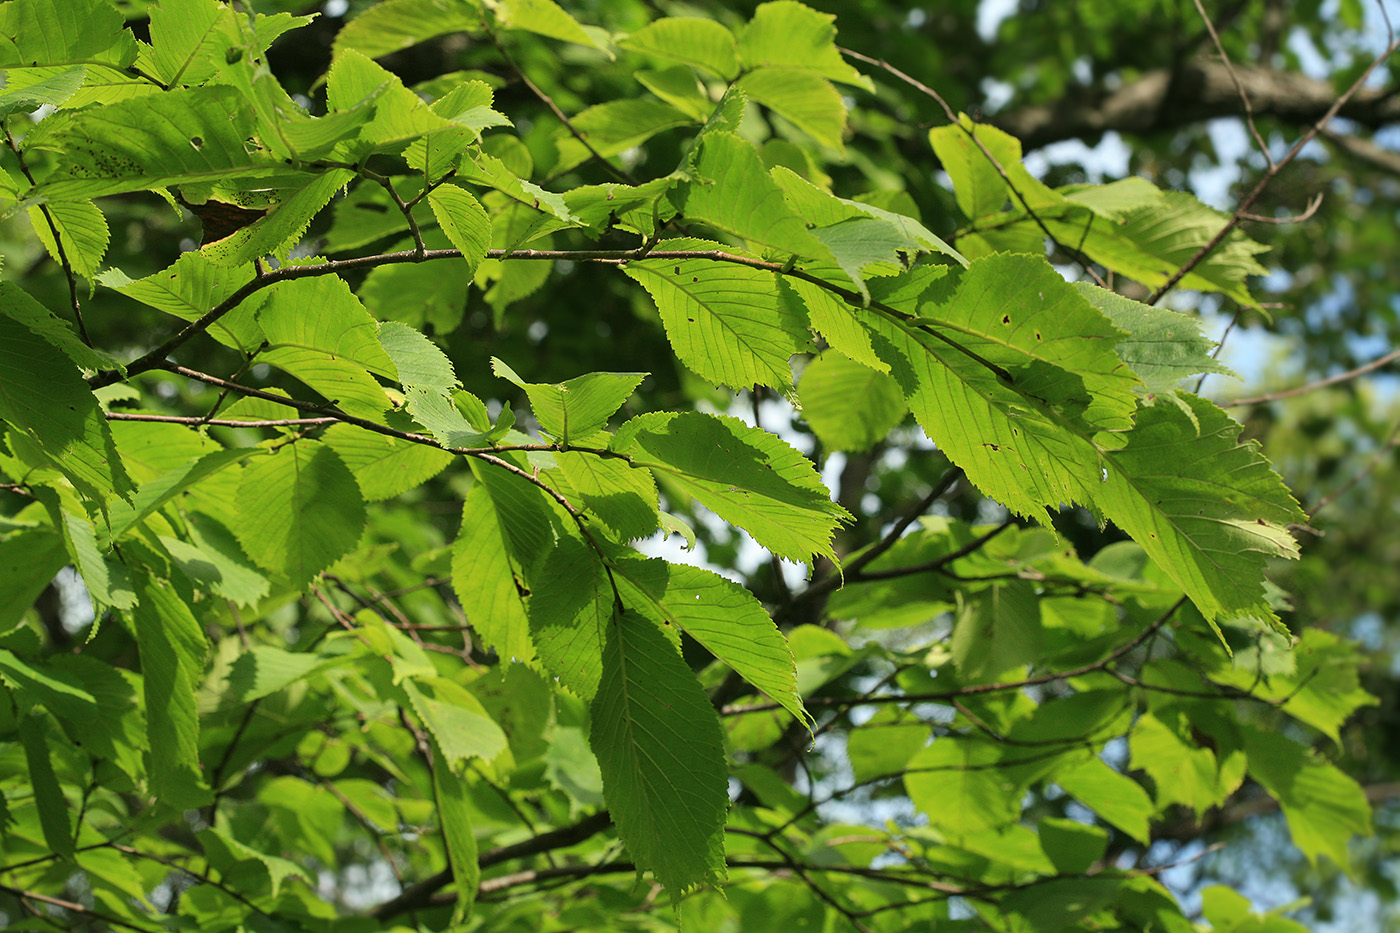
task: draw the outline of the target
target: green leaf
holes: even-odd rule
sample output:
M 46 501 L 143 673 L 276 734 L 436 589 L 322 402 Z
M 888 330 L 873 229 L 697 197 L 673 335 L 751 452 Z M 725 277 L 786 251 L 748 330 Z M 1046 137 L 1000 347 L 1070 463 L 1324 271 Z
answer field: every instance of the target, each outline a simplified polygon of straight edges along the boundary
M 693 116 L 666 103 L 644 98 L 609 101 L 586 109 L 571 119 L 575 129 L 587 139 L 587 147 L 565 128 L 558 131 L 555 136 L 558 158 L 551 170 L 556 175 L 571 169 L 594 157 L 589 147 L 600 156 L 608 158 L 640 145 L 653 136 L 666 130 L 696 122 Z
M 498 24 L 504 28 L 522 30 L 548 37 L 600 49 L 613 58 L 608 49 L 605 33 L 596 29 L 591 32 L 552 0 L 498 0 L 493 4 Z
M 118 456 L 112 437 L 97 401 L 73 364 L 63 353 L 28 327 L 0 313 L 0 418 L 25 436 L 88 497 L 101 500 L 113 494 L 127 499 L 134 488 Z
M 471 487 L 464 499 L 460 532 L 454 545 L 451 572 L 453 586 L 466 613 L 467 619 L 482 642 L 503 658 L 528 662 L 534 659 L 535 651 L 530 636 L 525 602 L 528 591 L 522 570 L 512 557 L 503 526 L 503 520 L 484 484 Z
M 90 201 L 63 201 L 49 203 L 42 209 L 36 206 L 28 209 L 29 218 L 37 235 L 52 258 L 61 263 L 65 257 L 75 273 L 90 279 L 95 277 L 109 244 L 110 235 L 103 213 Z M 50 221 L 57 229 L 63 248 L 61 254 L 54 239 Z
M 588 511 L 595 515 L 623 542 L 645 537 L 656 530 L 660 521 L 658 495 L 654 479 L 648 470 L 635 468 L 623 460 L 582 452 L 561 452 L 554 455 L 558 475 L 562 476 L 561 491 L 572 501 L 576 497 Z M 551 483 L 556 474 L 551 470 Z
M 0 313 L 22 324 L 60 350 L 81 368 L 93 370 L 109 369 L 124 372 L 121 362 L 106 351 L 90 347 L 83 343 L 70 323 L 57 316 L 14 283 L 0 281 Z
M 42 122 L 26 139 L 26 147 L 58 151 L 58 168 L 32 191 L 30 198 L 57 201 L 201 182 L 237 181 L 242 184 L 256 181 L 268 185 L 295 185 L 304 182 L 306 175 L 281 163 L 270 154 L 247 145 L 253 131 L 251 112 L 241 106 L 238 90 L 227 86 L 210 86 L 186 90 L 174 90 L 129 101 L 60 114 Z
M 186 530 L 190 542 L 162 537 L 161 541 L 176 562 L 192 580 L 207 584 L 215 593 L 242 606 L 252 606 L 267 595 L 270 583 L 252 564 L 242 550 L 231 532 L 221 522 L 202 514 L 194 513 L 186 516 Z
M 615 597 L 606 570 L 599 557 L 583 539 L 573 534 L 562 534 L 532 576 L 535 583 L 528 609 L 531 637 L 545 669 L 576 695 L 585 700 L 594 700 L 605 674 L 604 644 L 615 609 Z
M 928 815 L 931 825 L 956 837 L 999 827 L 1015 821 L 1021 813 L 1021 793 L 1008 768 L 1000 766 L 1003 751 L 991 743 L 973 740 L 957 741 L 945 738 L 939 739 L 915 753 L 909 761 L 904 776 L 906 790 L 915 807 Z
M 594 434 L 606 425 L 607 421 L 632 395 L 647 373 L 591 373 L 557 384 L 534 384 L 524 382 L 518 374 L 502 361 L 492 357 L 492 370 L 499 376 L 526 390 L 534 413 L 541 427 L 567 444 Z
M 738 51 L 745 68 L 751 69 L 763 66 L 786 66 L 808 69 L 833 80 L 874 91 L 873 83 L 845 62 L 835 45 L 835 16 L 815 11 L 793 0 L 778 0 L 760 5 L 739 38 Z
M 240 511 L 235 533 L 244 550 L 263 569 L 285 577 L 294 589 L 303 589 L 311 579 L 358 544 L 365 522 L 365 508 L 354 476 L 329 446 L 313 440 L 302 440 L 251 462 L 244 470 L 239 495 L 242 501 L 259 505 Z
M 1250 776 L 1259 782 L 1281 805 L 1295 844 L 1315 864 L 1318 855 L 1327 855 L 1339 866 L 1348 867 L 1347 843 L 1352 837 L 1371 835 L 1371 808 L 1361 787 L 1343 772 L 1314 755 L 1311 750 L 1280 734 L 1243 726 L 1242 731 Z
M 233 448 L 213 452 L 192 460 L 162 475 L 142 483 L 130 505 L 119 503 L 113 506 L 109 523 L 111 539 L 116 539 L 174 498 L 208 477 L 242 461 L 257 451 L 252 448 Z
M 270 288 L 257 318 L 269 346 L 258 355 L 260 360 L 283 369 L 323 395 L 328 400 L 350 414 L 377 420 L 389 406 L 389 398 L 371 373 L 391 378 L 396 376 L 395 367 L 379 343 L 376 323 L 340 277 L 325 275 L 284 282 Z
M 414 443 L 375 433 L 347 424 L 331 425 L 322 438 L 331 447 L 354 475 L 365 502 L 375 502 L 390 499 L 417 487 L 438 474 L 452 462 L 454 455 L 424 444 Z
M 280 262 L 285 262 L 292 250 L 300 244 L 311 221 L 355 176 L 352 171 L 341 169 L 331 169 L 313 177 L 270 211 L 266 216 L 226 237 L 202 247 L 200 251 L 218 265 L 241 266 L 272 253 Z
M 899 384 L 890 376 L 853 361 L 838 352 L 829 352 L 813 359 L 805 368 L 798 386 L 803 416 L 826 448 L 833 450 L 863 452 L 875 446 L 902 420 L 907 410 Z
M 1202 334 L 1200 320 L 1193 316 L 1136 302 L 1089 283 L 1080 282 L 1073 287 L 1127 335 L 1117 345 L 1117 353 L 1142 381 L 1148 392 L 1162 393 L 1175 389 L 1180 381 L 1188 376 L 1205 373 L 1235 374 L 1209 353 L 1214 343 Z
M 473 758 L 492 760 L 506 749 L 506 737 L 475 697 L 459 684 L 443 678 L 405 679 L 402 685 L 413 710 L 433 739 L 441 756 L 436 760 L 444 763 L 456 776 L 464 775 L 466 762 Z
M 788 207 L 782 191 L 768 174 L 756 149 L 747 142 L 726 132 L 701 133 L 693 157 L 693 173 L 695 180 L 679 185 L 672 196 L 675 205 L 689 221 L 700 222 L 758 245 L 808 258 L 834 260 L 826 246 L 808 231 L 803 219 Z
M 1096 757 L 1058 769 L 1054 774 L 1054 780 L 1065 791 L 1104 820 L 1144 845 L 1150 841 L 1149 821 L 1156 811 L 1147 792 L 1132 779 L 1114 770 L 1099 758 Z
M 763 270 L 705 259 L 631 261 L 621 268 L 646 289 L 656 304 L 670 342 L 678 358 L 705 379 L 738 388 L 761 385 L 786 386 L 791 380 L 788 359 L 809 344 L 804 314 L 788 293 L 780 292 L 775 274 Z M 701 240 L 668 241 L 667 248 L 712 248 L 718 246 Z
M 99 543 L 93 521 L 77 496 L 69 489 L 61 487 L 51 493 L 47 491 L 39 493 L 41 500 L 51 504 L 56 498 L 58 515 L 55 522 L 60 525 L 73 563 L 83 577 L 86 590 L 93 601 L 95 614 L 99 614 L 106 607 L 126 609 L 134 605 L 136 597 L 132 589 L 127 567 L 117 556 L 108 554 L 103 544 Z
M 441 748 L 436 748 L 432 773 L 434 798 L 457 896 L 452 921 L 454 926 L 463 922 L 471 915 L 480 879 L 480 869 L 471 820 L 472 809 L 466 783 L 443 764 L 444 754 Z
M 1095 497 L 1106 515 L 1135 539 L 1167 575 L 1183 588 L 1209 622 L 1226 613 L 1264 619 L 1274 618 L 1263 591 L 1263 569 L 1271 558 L 1296 557 L 1298 546 L 1286 526 L 1307 519 L 1255 443 L 1239 444 L 1240 426 L 1213 403 L 1182 393 L 1184 409 L 1165 403 L 1142 408 L 1124 449 L 1104 452 L 1105 474 Z
M 1065 198 L 1046 186 L 1027 171 L 1022 163 L 1022 150 L 1018 139 L 992 126 L 974 123 L 962 114 L 958 125 L 935 127 L 929 131 L 930 143 L 952 182 L 958 206 L 969 220 L 975 221 L 1001 211 L 1009 198 L 1013 211 L 1024 210 L 1023 202 L 1038 212 L 1061 205 Z M 1077 238 L 1064 241 L 1077 244 Z M 1004 171 L 1010 185 L 1002 176 Z
M 87 68 L 81 64 L 65 68 L 13 69 L 6 72 L 6 89 L 0 93 L 0 118 L 7 117 L 16 112 L 32 112 L 45 105 L 59 107 L 73 95 L 83 84 L 87 76 Z
M 713 104 L 691 69 L 682 65 L 676 65 L 664 69 L 640 70 L 633 73 L 633 77 L 653 94 L 702 124 L 713 110 Z
M 855 780 L 863 782 L 879 777 L 895 776 L 903 772 L 911 757 L 928 743 L 931 731 L 928 725 L 903 719 L 901 714 L 891 710 L 882 710 L 859 728 L 850 731 L 847 740 L 847 752 Z
M 430 206 L 441 228 L 455 247 L 460 250 L 469 269 L 474 273 L 481 260 L 485 258 L 491 239 L 491 221 L 477 199 L 464 189 L 447 183 L 432 190 L 428 196 Z
M 750 532 L 758 543 L 782 557 L 804 562 L 819 554 L 835 558 L 830 539 L 839 524 L 850 519 L 846 511 L 830 500 L 829 493 L 809 461 L 780 439 L 731 417 L 689 413 L 662 412 L 639 416 L 625 423 L 613 440 L 610 448 L 627 456 L 632 463 L 648 467 L 700 501 L 725 520 Z
M 137 49 L 133 35 L 127 29 L 124 17 L 103 0 L 13 0 L 0 8 L 0 67 L 28 66 L 39 67 L 81 64 L 94 61 L 125 68 L 135 60 Z
M 1151 713 L 1143 713 L 1135 723 L 1129 739 L 1131 752 L 1130 768 L 1144 770 L 1152 779 L 1156 789 L 1156 801 L 1159 808 L 1176 803 L 1189 807 L 1199 814 L 1221 802 L 1234 789 L 1231 785 L 1222 788 L 1215 754 L 1208 748 L 1202 748 L 1188 740 L 1190 725 L 1183 713 L 1161 710 L 1167 721 Z
M 995 682 L 1009 672 L 1021 671 L 1041 657 L 1042 630 L 1039 601 L 1031 582 L 1016 580 L 993 583 L 986 589 L 964 600 L 956 620 L 950 648 L 959 673 L 967 683 Z
M 846 109 L 839 94 L 829 80 L 812 71 L 794 67 L 762 67 L 746 73 L 736 85 L 750 100 L 761 103 L 792 123 L 819 143 L 844 154 L 843 134 L 846 126 Z
M 623 48 L 707 70 L 720 78 L 731 80 L 740 73 L 736 43 L 732 33 L 722 25 L 712 20 L 689 17 L 668 17 L 654 21 L 638 31 L 620 39 L 618 44 Z
M 399 78 L 353 48 L 345 48 L 336 55 L 327 76 L 327 105 L 331 111 L 351 111 L 372 96 L 375 102 L 374 118 L 334 149 L 336 155 L 349 161 L 359 161 L 376 152 L 396 151 L 430 132 L 451 131 L 455 125 L 435 112 L 417 95 L 405 87 Z
M 756 598 L 746 589 L 708 570 L 656 560 L 626 561 L 615 565 L 615 577 L 631 585 L 623 589 L 624 601 L 637 612 L 663 624 L 678 627 L 794 716 L 800 722 L 812 722 L 797 692 L 795 662 L 786 640 Z
M 175 589 L 139 571 L 134 576 L 138 601 L 130 613 L 140 652 L 149 745 L 148 762 L 150 792 L 163 804 L 179 809 L 198 808 L 212 800 L 203 776 L 198 753 L 199 724 L 195 690 L 202 679 L 207 645 L 202 629 Z
M 242 48 L 244 44 L 237 16 L 233 9 L 214 0 L 185 0 L 179 3 L 160 3 L 150 10 L 150 46 L 141 63 L 147 71 L 168 87 L 195 86 L 205 83 L 227 65 L 227 51 L 231 48 Z
M 67 561 L 63 537 L 49 528 L 33 528 L 0 537 L 0 632 L 8 632 L 19 622 Z
M 74 854 L 74 840 L 68 804 L 53 767 L 49 752 L 50 720 L 39 711 L 32 711 L 19 718 L 19 737 L 24 750 L 29 774 L 29 785 L 33 790 L 34 798 L 45 843 L 56 854 L 71 859 Z
M 388 0 L 363 10 L 336 33 L 332 53 L 337 56 L 347 49 L 352 49 L 370 58 L 377 58 L 412 46 L 431 38 L 457 32 L 474 32 L 482 27 L 480 4 L 469 0 Z
M 696 883 L 717 883 L 725 878 L 723 828 L 728 801 L 722 731 L 713 707 L 679 654 L 651 621 L 625 612 L 608 624 L 601 686 L 590 707 L 590 740 L 602 773 L 606 800 L 620 837 L 640 869 L 649 870 L 676 896 Z
M 110 269 L 97 278 L 99 282 L 137 301 L 183 320 L 192 322 L 232 297 L 253 280 L 252 264 L 239 268 L 216 265 L 202 252 L 184 252 L 175 263 L 162 271 L 134 281 L 118 270 Z M 246 352 L 258 348 L 265 338 L 253 315 L 266 296 L 257 296 L 253 301 L 239 304 L 208 327 L 207 333 L 222 344 Z
M 259 851 L 224 831 L 216 828 L 209 828 L 198 831 L 197 836 L 211 866 L 216 868 L 226 879 L 230 876 L 239 877 L 234 870 L 242 865 L 253 864 L 267 879 L 267 888 L 272 897 L 277 897 L 284 882 L 289 878 L 309 879 L 307 870 L 291 860 Z
M 1066 819 L 1047 817 L 1039 822 L 1039 834 L 1042 848 L 1061 874 L 1082 874 L 1088 872 L 1103 856 L 1107 847 L 1108 835 L 1103 829 Z

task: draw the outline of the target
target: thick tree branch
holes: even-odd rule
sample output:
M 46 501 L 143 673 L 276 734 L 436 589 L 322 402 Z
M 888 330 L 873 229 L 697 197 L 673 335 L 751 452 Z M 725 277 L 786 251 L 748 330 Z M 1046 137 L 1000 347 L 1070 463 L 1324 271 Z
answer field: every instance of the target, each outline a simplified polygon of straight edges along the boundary
M 1053 105 L 1028 107 L 992 117 L 992 123 L 1020 138 L 1027 151 L 1070 138 L 1092 137 L 1110 131 L 1145 134 L 1171 130 L 1219 117 L 1243 116 L 1241 93 L 1248 96 L 1255 117 L 1270 117 L 1297 125 L 1312 125 L 1322 118 L 1337 99 L 1337 91 L 1330 82 L 1261 66 L 1236 65 L 1234 71 L 1239 80 L 1238 89 L 1225 63 L 1199 60 L 1185 63 L 1173 74 L 1169 69 L 1155 69 L 1111 92 L 1095 95 L 1092 91 L 1067 97 Z M 1400 120 L 1400 95 L 1385 90 L 1364 88 L 1347 101 L 1337 114 L 1372 130 Z

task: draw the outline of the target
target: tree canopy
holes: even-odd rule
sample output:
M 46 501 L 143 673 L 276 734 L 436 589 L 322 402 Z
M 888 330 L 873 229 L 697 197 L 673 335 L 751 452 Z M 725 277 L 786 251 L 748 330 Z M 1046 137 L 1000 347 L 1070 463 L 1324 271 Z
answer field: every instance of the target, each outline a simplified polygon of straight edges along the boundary
M 1359 850 L 1395 765 L 1376 749 L 1395 686 L 1353 638 L 1380 652 L 1393 591 L 1394 393 L 1357 386 L 1400 354 L 1374 349 L 1396 329 L 1393 154 L 1378 131 L 1397 120 L 1381 6 L 1254 3 L 1032 4 L 995 22 L 996 4 L 705 4 L 460 0 L 362 2 L 9 0 L 0 4 L 0 272 L 0 915 L 16 930 L 1158 930 L 1297 931 L 1302 924 L 1233 890 L 1249 864 L 1287 869 L 1325 921 L 1340 872 L 1378 889 L 1384 845 Z M 1257 360 L 1280 345 L 1293 353 L 1263 384 L 1240 385 L 1217 341 L 1240 325 Z M 1236 192 L 1205 176 L 1240 161 Z M 1250 854 L 1271 827 L 1290 842 Z

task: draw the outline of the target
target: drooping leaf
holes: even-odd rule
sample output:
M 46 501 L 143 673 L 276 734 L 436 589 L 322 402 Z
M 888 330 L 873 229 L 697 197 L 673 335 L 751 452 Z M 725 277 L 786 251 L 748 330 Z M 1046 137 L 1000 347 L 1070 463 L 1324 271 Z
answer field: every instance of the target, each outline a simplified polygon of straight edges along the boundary
M 235 295 L 253 280 L 252 264 L 238 268 L 217 265 L 201 252 L 184 252 L 175 263 L 162 271 L 134 281 L 118 270 L 110 269 L 97 278 L 99 282 L 135 300 L 186 321 L 195 321 Z M 253 314 L 264 297 L 259 296 L 253 300 L 241 304 L 219 317 L 205 331 L 222 344 L 247 352 L 259 347 L 264 338 Z
M 1361 787 L 1351 778 L 1332 765 L 1314 756 L 1311 750 L 1278 733 L 1244 726 L 1243 734 L 1249 772 L 1281 805 L 1295 845 L 1313 862 L 1321 855 L 1327 855 L 1340 867 L 1348 864 L 1347 843 L 1352 837 L 1371 835 L 1371 808 Z
M 502 524 L 503 520 L 485 486 L 476 484 L 467 494 L 463 503 L 461 527 L 453 549 L 452 581 L 468 621 L 481 640 L 504 658 L 525 661 L 532 661 L 536 654 L 529 633 L 526 599 L 529 594 L 523 573 L 512 557 Z
M 74 843 L 68 804 L 54 770 L 47 742 L 50 724 L 46 716 L 36 710 L 19 718 L 19 737 L 23 747 L 36 807 L 45 842 L 54 853 L 69 858 L 74 855 Z
M 1143 788 L 1130 778 L 1116 771 L 1099 758 L 1095 757 L 1057 770 L 1053 778 L 1064 790 L 1107 822 L 1123 831 L 1144 845 L 1150 840 L 1149 821 L 1155 811 L 1151 799 Z
M 461 251 L 470 271 L 474 271 L 485 256 L 491 242 L 491 222 L 485 211 L 474 197 L 462 188 L 447 183 L 432 190 L 427 197 L 434 215 L 443 231 L 456 248 Z
M 505 736 L 473 695 L 459 684 L 443 678 L 405 679 L 402 685 L 414 712 L 432 737 L 441 756 L 439 760 L 455 774 L 462 775 L 467 761 L 473 758 L 494 759 L 506 746 Z
M 425 444 L 418 444 L 371 432 L 346 424 L 336 424 L 327 430 L 324 439 L 353 473 L 359 485 L 363 497 L 368 503 L 389 499 L 415 488 L 438 474 L 452 462 L 453 455 Z
M 845 62 L 835 45 L 834 16 L 819 12 L 792 0 L 778 0 L 760 5 L 739 37 L 738 53 L 746 69 L 764 66 L 787 66 L 808 69 L 833 80 L 873 91 L 873 83 Z
M 353 49 L 370 58 L 377 58 L 444 34 L 479 30 L 482 24 L 479 4 L 470 0 L 388 0 L 363 10 L 336 33 L 333 51 L 336 56 L 346 49 Z
M 840 95 L 829 81 L 814 71 L 792 67 L 761 67 L 744 75 L 737 85 L 751 100 L 764 105 L 792 123 L 821 144 L 844 153 L 843 135 L 846 123 L 846 110 Z
M 642 415 L 625 423 L 614 438 L 610 448 L 666 477 L 728 521 L 750 532 L 759 544 L 788 559 L 806 561 L 814 555 L 834 556 L 830 536 L 849 515 L 830 500 L 828 491 L 807 460 L 778 438 L 730 417 L 667 412 Z
M 993 682 L 1005 673 L 1022 670 L 1041 656 L 1042 633 L 1039 603 L 1030 582 L 1017 580 L 994 583 L 982 592 L 968 598 L 957 617 L 950 648 L 960 674 L 970 682 Z
M 601 685 L 590 707 L 590 741 L 600 766 L 607 803 L 620 836 L 639 868 L 652 871 L 660 882 L 677 894 L 696 884 L 718 882 L 725 877 L 722 828 L 728 800 L 722 734 L 716 714 L 680 655 L 651 621 L 623 612 L 608 625 Z
M 472 828 L 468 789 L 464 780 L 456 775 L 443 762 L 446 754 L 438 747 L 432 772 L 434 799 L 456 890 L 456 902 L 453 915 L 454 924 L 462 923 L 470 916 L 476 896 L 480 875 L 476 841 Z
M 75 273 L 87 278 L 94 278 L 109 245 L 110 235 L 105 219 L 100 210 L 90 201 L 62 201 L 28 209 L 30 220 L 38 237 L 53 258 L 60 262 L 67 261 Z M 63 247 L 61 252 L 54 238 L 55 227 Z
M 198 621 L 173 587 L 160 583 L 143 571 L 134 575 L 138 600 L 130 612 L 140 652 L 149 743 L 149 777 L 152 794 L 164 804 L 180 809 L 200 807 L 210 802 L 210 791 L 202 773 L 198 752 L 199 725 L 195 692 L 203 674 L 207 643 Z
M 655 560 L 629 561 L 617 565 L 616 573 L 630 584 L 623 597 L 636 612 L 684 631 L 754 686 L 782 705 L 799 722 L 811 721 L 796 690 L 795 663 L 788 643 L 759 602 L 748 590 L 708 570 Z
M 1165 392 L 1175 388 L 1183 378 L 1204 373 L 1235 374 L 1210 354 L 1212 342 L 1201 333 L 1199 320 L 1188 314 L 1154 307 L 1133 301 L 1094 285 L 1080 282 L 1074 287 L 1127 335 L 1117 345 L 1117 353 L 1151 392 Z

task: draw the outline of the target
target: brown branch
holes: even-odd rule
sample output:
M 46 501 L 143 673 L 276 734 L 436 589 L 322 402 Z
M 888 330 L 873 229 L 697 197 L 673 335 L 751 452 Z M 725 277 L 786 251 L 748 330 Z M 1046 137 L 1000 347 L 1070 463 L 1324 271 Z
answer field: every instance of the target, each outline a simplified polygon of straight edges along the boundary
M 10 894 L 23 902 L 32 900 L 88 917 L 96 918 L 114 926 L 143 933 L 153 933 L 152 928 L 140 926 L 103 912 L 91 909 L 77 903 L 31 891 L 0 884 L 0 891 Z
M 327 416 L 313 418 L 248 420 L 206 418 L 201 416 L 176 416 L 108 411 L 103 414 L 108 421 L 150 422 L 179 424 L 194 427 L 209 425 L 213 426 L 258 428 L 325 425 L 342 422 L 341 417 Z
M 1234 86 L 1239 99 L 1243 107 L 1247 126 L 1260 152 L 1268 165 L 1272 166 L 1273 160 L 1266 143 L 1256 126 L 1253 109 L 1249 94 L 1230 60 L 1217 31 L 1201 0 L 1194 0 L 1195 7 L 1213 43 L 1221 58 L 1222 63 Z
M 1351 156 L 1384 171 L 1400 175 L 1400 153 L 1383 148 L 1371 140 L 1336 132 L 1325 128 L 1320 134 L 1324 138 Z
M 1221 407 L 1253 406 L 1298 396 L 1323 388 L 1347 382 L 1380 368 L 1400 359 L 1400 350 L 1395 350 L 1375 360 L 1354 369 L 1304 385 L 1290 389 L 1221 403 Z
M 1383 52 L 1377 56 L 1348 89 L 1335 99 L 1323 114 L 1294 144 L 1280 160 L 1270 163 L 1256 185 L 1240 203 L 1221 229 L 1166 281 L 1147 298 L 1146 304 L 1154 305 L 1213 252 L 1243 220 L 1243 214 L 1249 210 L 1280 171 L 1292 162 L 1309 142 L 1316 137 L 1350 100 L 1359 95 L 1366 81 L 1375 70 L 1400 47 L 1400 40 L 1392 40 Z

